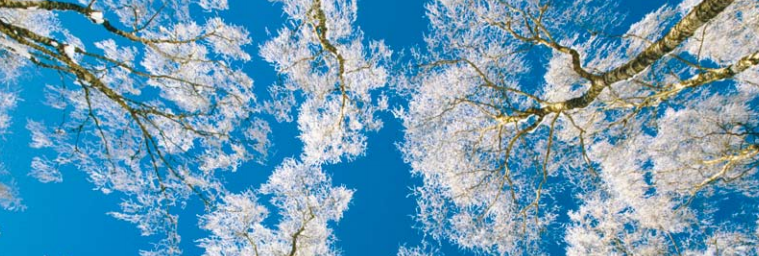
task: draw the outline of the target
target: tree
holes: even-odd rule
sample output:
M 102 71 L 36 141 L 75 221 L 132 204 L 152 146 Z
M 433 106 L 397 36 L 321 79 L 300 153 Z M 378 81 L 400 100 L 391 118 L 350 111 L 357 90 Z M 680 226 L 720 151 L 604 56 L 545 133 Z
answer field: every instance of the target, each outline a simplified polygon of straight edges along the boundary
M 43 156 L 33 158 L 31 175 L 44 182 L 58 182 L 62 180 L 58 165 L 73 165 L 88 174 L 95 187 L 105 193 L 116 191 L 125 194 L 121 212 L 111 214 L 115 217 L 135 223 L 145 235 L 164 232 L 166 238 L 158 243 L 155 253 L 163 255 L 179 254 L 176 216 L 168 211 L 171 207 L 183 204 L 194 193 L 209 207 L 224 190 L 214 173 L 218 170 L 235 170 L 241 162 L 263 157 L 268 147 L 268 125 L 255 116 L 257 111 L 251 78 L 240 70 L 239 65 L 251 59 L 242 47 L 250 43 L 247 31 L 243 28 L 226 24 L 220 17 L 210 17 L 199 25 L 190 14 L 191 6 L 207 11 L 222 10 L 228 7 L 225 0 L 177 1 L 85 1 L 78 3 L 59 1 L 26 1 L 4 0 L 0 2 L 0 55 L 3 59 L 2 78 L 4 82 L 10 82 L 31 68 L 51 70 L 60 75 L 61 83 L 45 85 L 46 104 L 63 112 L 62 123 L 50 125 L 40 121 L 29 121 L 26 126 L 32 133 L 31 147 L 51 149 L 57 154 L 50 158 Z M 63 25 L 64 13 L 73 14 L 71 22 L 89 21 L 91 30 L 99 29 L 105 34 L 102 39 L 94 35 L 76 35 Z M 0 110 L 0 124 L 5 128 L 8 123 L 6 112 L 16 93 L 4 92 L 5 99 Z M 10 190 L 2 186 L 3 201 Z
M 356 18 L 357 5 L 355 0 L 325 0 L 303 1 L 277 0 L 283 4 L 283 9 L 292 22 L 291 26 L 282 28 L 276 37 L 261 46 L 261 56 L 273 65 L 281 78 L 281 82 L 270 87 L 274 100 L 266 105 L 266 109 L 281 121 L 292 120 L 290 112 L 297 102 L 296 98 L 302 97 L 297 121 L 304 147 L 302 157 L 305 162 L 318 164 L 340 162 L 342 158 L 352 159 L 364 153 L 366 146 L 366 136 L 362 133 L 379 129 L 382 125 L 382 121 L 375 118 L 375 112 L 385 110 L 388 106 L 387 98 L 383 96 L 378 97 L 371 94 L 386 85 L 388 73 L 386 69 L 391 53 L 382 42 L 371 41 L 368 47 L 364 45 L 363 32 L 352 25 Z
M 257 204 L 255 193 L 249 190 L 239 194 L 227 194 L 223 199 L 223 203 L 215 211 L 201 217 L 201 226 L 210 231 L 212 235 L 199 241 L 201 247 L 205 248 L 207 255 L 340 255 L 333 245 L 335 238 L 331 230 L 327 225 L 329 221 L 336 221 L 340 219 L 352 197 L 353 192 L 343 187 L 331 187 L 330 180 L 320 168 L 297 162 L 293 159 L 286 159 L 270 177 L 268 182 L 261 187 L 260 193 L 272 195 L 272 204 L 279 208 L 281 217 L 276 229 L 269 229 L 262 223 L 268 213 L 265 207 Z
M 348 208 L 355 190 L 333 184 L 325 165 L 351 161 L 366 153 L 368 134 L 383 127 L 377 113 L 393 106 L 406 131 L 400 149 L 421 184 L 412 191 L 419 205 L 415 217 L 425 238 L 419 246 L 400 246 L 398 255 L 440 255 L 437 243 L 448 242 L 475 253 L 505 255 L 542 254 L 559 243 L 571 255 L 646 254 L 759 254 L 759 172 L 759 124 L 756 119 L 759 100 L 759 3 L 752 0 L 685 0 L 675 5 L 665 5 L 628 27 L 617 3 L 600 0 L 559 1 L 537 0 L 433 0 L 426 4 L 430 26 L 425 49 L 411 49 L 411 65 L 400 66 L 384 42 L 367 40 L 356 24 L 358 0 L 269 0 L 282 6 L 287 23 L 258 48 L 258 54 L 274 68 L 279 80 L 269 87 L 269 99 L 259 102 L 252 89 L 252 78 L 240 68 L 252 58 L 245 49 L 252 43 L 245 28 L 225 23 L 218 15 L 228 7 L 226 0 L 170 1 L 136 0 L 44 1 L 0 0 L 0 81 L 10 86 L 0 89 L 0 135 L 5 135 L 23 91 L 12 87 L 31 72 L 57 75 L 61 82 L 44 85 L 45 103 L 61 113 L 62 121 L 28 120 L 25 125 L 32 135 L 30 147 L 42 150 L 32 161 L 30 175 L 45 183 L 64 180 L 59 168 L 68 164 L 86 172 L 97 190 L 123 195 L 121 210 L 110 215 L 134 223 L 144 235 L 161 234 L 155 248 L 141 255 L 180 255 L 177 209 L 197 197 L 205 206 L 198 223 L 209 235 L 194 242 L 211 255 L 340 255 L 332 227 Z M 266 159 L 271 129 L 263 116 L 297 124 L 303 147 L 300 156 L 284 158 L 264 184 L 252 184 L 241 192 L 226 188 L 223 171 L 236 171 L 243 162 Z M 0 208 L 23 209 L 16 186 L 0 164 Z M 746 203 L 730 208 L 722 205 L 737 201 Z M 93 29 L 91 34 L 82 33 L 78 25 Z
M 331 187 L 328 176 L 321 171 L 320 164 L 337 162 L 364 154 L 366 137 L 361 132 L 378 129 L 383 124 L 374 118 L 374 112 L 388 107 L 386 99 L 371 95 L 370 91 L 385 86 L 386 72 L 383 65 L 391 55 L 382 43 L 372 42 L 368 48 L 363 45 L 362 31 L 352 28 L 356 13 L 356 1 L 281 1 L 295 26 L 282 28 L 279 36 L 262 46 L 261 55 L 281 73 L 283 83 L 271 87 L 275 100 L 258 105 L 252 91 L 252 79 L 238 67 L 251 58 L 242 48 L 251 42 L 244 28 L 226 24 L 221 18 L 211 17 L 199 25 L 190 10 L 197 7 L 206 12 L 227 9 L 226 0 L 176 1 L 115 1 L 0 1 L 0 54 L 10 63 L 2 68 L 3 82 L 12 83 L 30 67 L 52 70 L 61 76 L 61 85 L 46 85 L 47 104 L 64 112 L 63 123 L 48 125 L 40 121 L 29 121 L 25 127 L 32 132 L 31 148 L 54 149 L 57 154 L 54 158 L 34 157 L 30 174 L 43 182 L 62 182 L 59 165 L 71 164 L 88 173 L 96 188 L 106 193 L 119 192 L 127 196 L 121 205 L 122 212 L 111 213 L 114 217 L 135 223 L 145 236 L 161 232 L 165 236 L 152 251 L 142 251 L 142 255 L 174 255 L 180 253 L 177 217 L 169 209 L 185 204 L 192 194 L 198 196 L 209 212 L 201 218 L 201 225 L 213 235 L 197 242 L 210 254 L 278 254 L 332 254 L 334 237 L 326 223 L 339 220 L 353 192 L 340 187 Z M 242 162 L 265 158 L 270 127 L 257 116 L 263 112 L 273 113 L 279 120 L 288 122 L 300 90 L 305 99 L 300 105 L 298 120 L 305 146 L 302 163 L 288 158 L 260 189 L 235 193 L 227 190 L 215 173 L 218 169 L 235 171 Z M 78 38 L 63 25 L 58 13 L 73 13 L 86 19 L 107 33 L 106 39 Z M 276 229 L 265 229 L 260 223 L 266 215 L 266 208 L 256 203 L 256 193 L 273 195 L 272 204 L 282 210 L 283 219 Z M 16 209 L 19 200 L 13 187 L 0 184 L 0 206 Z M 16 94 L 10 94 L 0 107 L 0 130 L 10 123 L 7 113 L 14 104 Z
M 227 193 L 218 207 L 213 211 L 201 217 L 201 226 L 212 234 L 198 242 L 208 255 L 341 255 L 335 244 L 336 239 L 328 223 L 339 221 L 352 198 L 353 190 L 332 186 L 329 176 L 322 171 L 321 165 L 353 159 L 366 151 L 366 132 L 379 129 L 383 123 L 375 118 L 375 112 L 387 109 L 387 99 L 371 95 L 373 91 L 385 86 L 387 73 L 385 69 L 390 53 L 381 42 L 371 42 L 368 51 L 364 45 L 362 32 L 352 25 L 356 15 L 356 1 L 331 0 L 298 1 L 292 0 L 277 0 L 282 6 L 291 24 L 279 30 L 278 35 L 261 46 L 260 55 L 272 64 L 279 75 L 279 83 L 269 87 L 273 100 L 264 104 L 264 109 L 280 121 L 292 121 L 292 108 L 298 108 L 297 121 L 303 148 L 300 160 L 287 158 L 276 169 L 267 182 L 256 191 L 248 190 L 241 193 Z M 280 217 L 276 228 L 270 228 L 262 222 L 269 216 L 266 207 L 257 202 L 257 195 L 271 195 L 271 204 L 278 208 Z
M 736 210 L 735 217 L 726 219 L 718 214 L 720 202 L 732 197 L 755 203 L 758 155 L 756 110 L 759 46 L 757 35 L 759 6 L 755 1 L 708 0 L 684 2 L 675 6 L 666 5 L 648 15 L 621 34 L 614 2 L 604 1 L 438 0 L 427 5 L 431 28 L 426 53 L 417 54 L 418 64 L 403 86 L 410 98 L 408 109 L 397 112 L 407 129 L 402 150 L 414 173 L 425 180 L 415 191 L 419 205 L 417 217 L 426 233 L 474 251 L 504 255 L 537 254 L 552 243 L 551 235 L 563 234 L 569 255 L 641 254 L 645 255 L 711 253 L 736 255 L 757 253 L 756 204 L 751 204 Z M 570 225 L 551 225 L 568 214 Z M 544 81 L 534 80 L 545 66 Z

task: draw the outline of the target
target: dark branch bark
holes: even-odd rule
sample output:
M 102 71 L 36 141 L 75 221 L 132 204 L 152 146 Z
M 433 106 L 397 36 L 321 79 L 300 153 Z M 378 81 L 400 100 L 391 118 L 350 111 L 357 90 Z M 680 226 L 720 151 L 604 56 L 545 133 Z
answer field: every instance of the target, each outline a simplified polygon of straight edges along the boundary
M 212 206 L 209 199 L 195 186 L 187 182 L 184 176 L 171 166 L 169 160 L 165 158 L 164 153 L 159 149 L 159 144 L 148 130 L 146 125 L 142 120 L 149 120 L 140 114 L 139 109 L 133 107 L 129 104 L 130 100 L 109 87 L 91 72 L 84 67 L 78 64 L 64 53 L 64 45 L 58 44 L 54 47 L 57 52 L 53 52 L 43 46 L 53 47 L 53 40 L 47 37 L 42 36 L 28 29 L 12 25 L 0 20 L 0 33 L 4 34 L 20 43 L 28 46 L 43 53 L 65 65 L 66 69 L 60 68 L 55 69 L 65 71 L 75 76 L 79 80 L 83 82 L 82 86 L 85 91 L 88 102 L 90 97 L 89 88 L 92 88 L 98 91 L 125 111 L 125 112 L 138 126 L 145 140 L 145 145 L 155 169 L 158 179 L 161 179 L 157 169 L 157 162 L 156 155 L 167 167 L 170 172 L 187 186 L 208 206 Z M 102 135 L 102 130 L 99 128 L 104 145 L 108 145 L 107 138 Z M 33 59 L 31 61 L 40 66 L 47 67 L 47 66 Z M 162 192 L 166 189 L 161 182 Z M 98 127 L 96 117 L 92 115 Z M 155 149 L 155 153 L 151 152 Z M 90 115 L 92 111 L 90 108 Z
M 87 6 L 74 3 L 54 1 L 42 1 L 38 2 L 22 1 L 0 0 L 0 8 L 20 9 L 36 8 L 53 11 L 73 11 L 89 17 L 90 14 L 96 11 Z M 194 42 L 213 35 L 213 33 L 204 34 L 197 37 L 186 40 L 164 39 L 154 39 L 139 37 L 133 33 L 122 30 L 116 27 L 106 19 L 103 19 L 103 23 L 101 24 L 107 31 L 136 42 L 147 44 L 167 43 L 174 44 L 180 44 Z
M 344 79 L 345 69 L 345 59 L 335 46 L 330 42 L 327 36 L 328 35 L 327 20 L 326 16 L 321 6 L 321 0 L 314 0 L 311 11 L 315 12 L 314 17 L 318 23 L 313 25 L 316 34 L 319 41 L 323 48 L 335 56 L 338 63 L 338 78 L 339 88 L 341 92 L 341 109 L 340 118 L 337 127 L 342 124 L 347 103 L 348 103 L 347 86 Z

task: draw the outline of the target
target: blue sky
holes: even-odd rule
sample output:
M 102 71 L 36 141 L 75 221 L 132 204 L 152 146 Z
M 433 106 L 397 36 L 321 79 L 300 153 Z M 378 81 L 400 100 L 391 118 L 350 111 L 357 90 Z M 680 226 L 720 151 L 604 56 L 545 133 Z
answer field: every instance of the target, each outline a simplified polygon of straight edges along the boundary
M 136 255 L 139 249 L 148 249 L 156 237 L 141 237 L 135 225 L 109 217 L 106 212 L 118 210 L 119 194 L 106 195 L 94 190 L 83 173 L 70 166 L 62 167 L 64 182 L 55 184 L 43 184 L 26 175 L 32 157 L 42 152 L 28 148 L 30 135 L 24 128 L 27 119 L 55 121 L 61 118 L 49 108 L 41 104 L 41 89 L 45 83 L 57 83 L 57 77 L 45 70 L 30 70 L 17 86 L 24 98 L 14 113 L 13 128 L 0 144 L 0 162 L 4 163 L 16 181 L 27 208 L 24 212 L 0 211 L 0 256 L 29 255 Z M 333 182 L 357 190 L 349 209 L 339 224 L 334 227 L 339 246 L 346 255 L 394 255 L 401 244 L 417 245 L 423 237 L 413 227 L 414 223 L 411 217 L 415 210 L 415 200 L 408 196 L 411 187 L 420 181 L 409 176 L 409 169 L 394 144 L 402 139 L 402 126 L 388 113 L 382 113 L 385 126 L 381 131 L 369 134 L 369 148 L 365 156 L 349 163 L 325 166 L 325 170 L 332 175 Z M 421 46 L 423 35 L 427 28 L 422 0 L 359 0 L 358 24 L 370 40 L 382 39 L 396 51 L 413 46 Z M 299 155 L 300 147 L 295 124 L 273 124 L 274 146 L 265 166 L 249 162 L 235 173 L 225 175 L 230 190 L 239 191 L 263 183 L 273 169 L 284 158 Z M 281 6 L 262 0 L 230 0 L 230 10 L 219 13 L 230 23 L 246 26 L 255 42 L 247 50 L 255 54 L 259 45 L 269 38 L 267 29 L 273 33 L 282 26 Z M 195 198 L 180 213 L 180 232 L 185 255 L 198 255 L 203 253 L 193 241 L 207 234 L 197 227 L 197 216 L 203 212 L 201 203 Z M 275 73 L 269 65 L 254 54 L 255 58 L 244 68 L 255 81 L 256 91 L 262 99 L 268 85 L 272 84 Z M 630 12 L 627 24 L 660 5 L 661 1 L 622 0 L 622 8 Z M 453 246 L 443 245 L 445 255 L 462 255 Z M 74 33 L 86 39 L 82 32 L 72 29 Z M 558 245 L 554 253 L 562 253 Z

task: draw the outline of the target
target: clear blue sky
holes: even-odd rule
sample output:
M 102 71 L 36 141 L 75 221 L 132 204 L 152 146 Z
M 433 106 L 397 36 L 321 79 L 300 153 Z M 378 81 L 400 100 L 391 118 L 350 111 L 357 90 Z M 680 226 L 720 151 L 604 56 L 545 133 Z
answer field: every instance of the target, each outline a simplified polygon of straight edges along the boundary
M 26 175 L 32 157 L 41 153 L 27 147 L 31 135 L 23 128 L 27 119 L 45 120 L 51 123 L 60 120 L 51 109 L 41 104 L 41 88 L 47 83 L 57 83 L 57 77 L 46 70 L 28 72 L 29 78 L 21 81 L 19 88 L 24 99 L 14 113 L 12 133 L 0 142 L 0 161 L 4 163 L 18 183 L 27 209 L 22 212 L 0 211 L 0 256 L 33 255 L 61 256 L 66 255 L 136 255 L 139 249 L 148 249 L 156 237 L 141 237 L 135 225 L 106 216 L 106 212 L 118 210 L 119 194 L 104 195 L 98 191 L 94 191 L 83 173 L 70 166 L 62 167 L 64 182 L 55 184 L 43 184 Z M 384 113 L 385 128 L 370 135 L 367 155 L 352 162 L 323 167 L 333 178 L 333 182 L 357 190 L 349 209 L 339 224 L 334 227 L 339 246 L 346 255 L 394 255 L 401 244 L 417 245 L 423 237 L 415 230 L 411 216 L 415 210 L 414 198 L 408 197 L 411 187 L 419 181 L 409 176 L 409 167 L 404 164 L 395 143 L 402 139 L 401 125 L 388 113 Z M 396 51 L 423 43 L 422 37 L 427 28 L 422 0 L 359 0 L 358 24 L 369 39 L 382 39 Z M 231 191 L 237 191 L 260 185 L 282 158 L 299 155 L 301 143 L 295 138 L 297 131 L 295 124 L 274 124 L 274 146 L 266 165 L 246 164 L 237 172 L 226 175 Z M 228 22 L 247 26 L 255 43 L 247 50 L 252 53 L 257 53 L 257 46 L 267 40 L 266 28 L 273 32 L 282 26 L 281 7 L 263 0 L 230 0 L 230 10 L 220 13 Z M 197 217 L 203 210 L 200 202 L 195 199 L 180 213 L 180 232 L 185 255 L 203 254 L 193 241 L 207 234 L 197 228 Z M 257 92 L 262 96 L 274 78 L 273 69 L 259 58 L 255 58 L 245 69 L 254 80 Z M 624 0 L 622 6 L 630 12 L 630 20 L 637 20 L 646 12 L 660 5 L 660 1 Z M 453 246 L 443 245 L 445 255 L 462 255 Z M 86 40 L 85 31 L 71 30 Z M 553 252 L 562 254 L 558 244 Z M 91 23 L 83 21 L 82 26 L 92 27 Z

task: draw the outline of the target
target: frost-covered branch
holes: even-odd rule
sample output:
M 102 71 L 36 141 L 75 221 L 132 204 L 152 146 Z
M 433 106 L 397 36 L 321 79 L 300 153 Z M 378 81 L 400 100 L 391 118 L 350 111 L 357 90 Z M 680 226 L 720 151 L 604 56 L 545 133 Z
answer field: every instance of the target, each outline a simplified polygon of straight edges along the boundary
M 201 226 L 205 229 L 211 231 L 211 236 L 198 241 L 208 255 L 338 255 L 339 251 L 334 244 L 335 238 L 327 223 L 340 220 L 352 197 L 353 191 L 340 187 L 332 186 L 330 179 L 320 168 L 297 162 L 292 159 L 286 159 L 275 171 L 264 185 L 256 192 L 248 190 L 240 194 L 228 194 L 224 196 L 222 204 L 212 212 L 201 217 Z M 271 195 L 271 203 L 278 208 L 280 217 L 278 225 L 269 227 L 262 222 L 269 216 L 266 208 L 258 203 L 256 194 Z
M 759 7 L 755 1 L 685 1 L 675 6 L 663 6 L 634 23 L 622 36 L 610 36 L 609 30 L 619 29 L 615 3 L 607 1 L 438 0 L 426 5 L 431 25 L 426 53 L 417 53 L 418 68 L 408 74 L 400 87 L 408 92 L 409 106 L 396 112 L 406 126 L 405 143 L 401 146 L 406 160 L 424 183 L 415 189 L 418 204 L 417 219 L 426 234 L 476 252 L 504 255 L 542 253 L 550 234 L 564 233 L 570 254 L 675 254 L 699 250 L 705 241 L 720 236 L 719 224 L 699 220 L 713 220 L 715 203 L 737 193 L 752 202 L 757 181 L 756 130 L 757 66 L 756 17 Z M 573 225 L 567 229 L 552 224 L 559 216 L 569 213 Z M 753 227 L 753 215 L 746 224 L 742 219 L 719 220 Z M 543 81 L 535 77 L 544 68 Z M 572 203 L 581 206 L 572 212 Z
M 88 4 L 56 1 L 0 1 L 0 52 L 20 64 L 3 71 L 7 83 L 16 78 L 8 75 L 31 66 L 49 70 L 61 77 L 61 83 L 25 90 L 44 92 L 47 105 L 64 113 L 64 123 L 50 127 L 42 120 L 30 120 L 26 127 L 33 133 L 31 147 L 52 149 L 56 157 L 36 157 L 32 164 L 32 175 L 44 182 L 60 182 L 62 177 L 58 167 L 72 165 L 87 173 L 95 188 L 105 193 L 118 192 L 124 195 L 121 212 L 111 213 L 115 217 L 135 223 L 145 236 L 163 232 L 167 237 L 157 244 L 155 253 L 166 255 L 178 254 L 177 218 L 169 209 L 185 203 L 192 195 L 198 196 L 210 210 L 217 196 L 224 189 L 216 174 L 217 170 L 235 170 L 244 161 L 263 158 L 268 148 L 268 125 L 254 116 L 258 111 L 252 89 L 252 80 L 237 67 L 251 58 L 241 48 L 251 42 L 244 28 L 226 24 L 219 17 L 209 17 L 204 24 L 197 24 L 189 14 L 188 1 L 93 1 Z M 62 27 L 59 12 L 72 12 L 92 21 L 90 29 L 103 29 L 106 38 L 94 42 L 91 36 L 80 38 L 74 35 L 83 31 Z M 226 9 L 226 1 L 198 1 L 199 7 L 207 10 Z
M 303 155 L 304 161 L 314 163 L 332 163 L 357 157 L 365 151 L 366 138 L 364 132 L 378 129 L 382 125 L 382 121 L 376 119 L 375 112 L 387 109 L 387 98 L 376 93 L 381 88 L 385 86 L 388 74 L 386 68 L 391 53 L 382 42 L 370 42 L 368 46 L 364 43 L 363 33 L 355 27 L 356 2 L 349 0 L 325 0 L 301 1 L 279 0 L 283 4 L 285 13 L 293 21 L 292 25 L 281 29 L 276 37 L 262 46 L 260 54 L 273 65 L 283 78 L 280 84 L 272 86 L 270 90 L 275 100 L 267 103 L 267 109 L 281 120 L 291 120 L 290 113 L 293 107 L 298 107 L 298 116 L 297 121 L 301 134 L 300 138 L 305 144 Z M 304 101 L 298 104 L 294 103 L 295 95 L 303 95 Z

